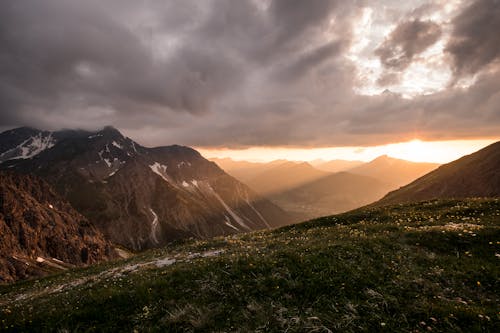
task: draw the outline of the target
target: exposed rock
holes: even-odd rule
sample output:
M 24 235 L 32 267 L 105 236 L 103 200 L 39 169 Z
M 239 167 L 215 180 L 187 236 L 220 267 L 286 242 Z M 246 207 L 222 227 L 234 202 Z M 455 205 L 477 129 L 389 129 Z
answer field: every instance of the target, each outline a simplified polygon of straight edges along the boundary
M 34 176 L 17 174 L 10 172 L 0 172 L 0 283 L 10 282 L 20 279 L 43 275 L 53 271 L 75 266 L 82 266 L 94 263 L 114 257 L 114 252 L 101 233 L 83 216 L 73 209 L 71 205 L 60 197 L 46 182 Z

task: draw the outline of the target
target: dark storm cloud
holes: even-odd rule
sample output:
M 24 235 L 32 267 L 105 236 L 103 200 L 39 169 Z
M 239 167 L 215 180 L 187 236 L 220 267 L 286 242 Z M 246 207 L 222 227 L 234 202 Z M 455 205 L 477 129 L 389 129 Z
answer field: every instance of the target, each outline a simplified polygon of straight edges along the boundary
M 430 21 L 422 21 L 416 18 L 415 20 L 407 21 L 400 23 L 383 43 L 375 52 L 380 58 L 381 63 L 387 68 L 402 70 L 409 66 L 414 56 L 419 54 L 435 43 L 439 38 L 441 34 L 441 29 L 438 24 Z
M 172 1 L 95 0 L 81 1 L 53 0 L 4 0 L 0 12 L 0 128 L 28 125 L 46 128 L 77 127 L 98 128 L 110 123 L 144 144 L 162 144 L 175 143 L 206 146 L 374 144 L 398 139 L 410 131 L 419 130 L 429 136 L 452 135 L 450 131 L 443 131 L 442 120 L 456 133 L 466 136 L 498 128 L 497 93 L 500 88 L 497 72 L 479 75 L 484 79 L 466 90 L 451 87 L 442 92 L 409 100 L 390 93 L 373 96 L 360 96 L 354 92 L 359 72 L 349 54 L 364 7 L 373 5 L 369 1 L 287 0 L 194 0 Z M 388 70 L 383 82 L 395 82 L 406 66 L 441 36 L 441 29 L 431 22 L 419 20 L 417 16 L 438 7 L 405 6 L 406 17 L 379 48 L 379 55 Z M 453 42 L 475 39 L 473 27 L 460 14 L 454 21 Z M 462 51 L 449 48 L 458 72 L 466 68 L 482 69 L 489 60 L 474 66 Z M 495 48 L 487 42 L 494 33 L 478 28 L 481 32 L 479 49 Z
M 496 0 L 479 0 L 474 2 L 464 9 L 453 21 L 453 29 L 451 38 L 447 46 L 446 51 L 450 53 L 453 59 L 454 71 L 457 78 L 462 76 L 474 74 L 491 64 L 500 60 L 500 44 L 499 40 L 500 24 L 500 1 Z
M 212 98 L 229 88 L 240 75 L 236 62 L 210 47 L 193 47 L 187 44 L 182 46 L 182 52 L 173 51 L 171 56 L 165 59 L 156 59 L 148 42 L 114 17 L 110 8 L 101 8 L 97 3 L 90 3 L 49 0 L 44 2 L 34 1 L 8 1 L 2 5 L 0 21 L 0 67 L 3 92 L 10 90 L 18 93 L 19 97 L 11 95 L 10 112 L 16 112 L 28 107 L 46 109 L 55 109 L 68 99 L 85 106 L 109 107 L 125 112 L 138 107 L 162 107 L 174 110 L 183 110 L 194 113 L 204 112 L 209 108 Z

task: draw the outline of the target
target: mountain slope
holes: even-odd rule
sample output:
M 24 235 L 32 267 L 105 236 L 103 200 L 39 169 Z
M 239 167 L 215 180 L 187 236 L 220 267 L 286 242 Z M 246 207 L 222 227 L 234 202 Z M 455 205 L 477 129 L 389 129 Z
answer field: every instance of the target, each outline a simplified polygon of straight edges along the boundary
M 395 188 L 405 185 L 414 180 L 433 170 L 439 166 L 439 164 L 431 163 L 418 163 L 392 158 L 386 155 L 383 155 L 370 162 L 348 170 L 348 172 L 375 178 L 383 182 L 391 184 Z
M 319 179 L 328 176 L 329 173 L 315 169 L 309 164 L 305 162 L 285 162 L 264 171 L 260 173 L 253 178 L 248 180 L 246 184 L 259 193 L 265 195 L 271 195 L 282 192 Z
M 269 163 L 274 165 L 261 170 L 252 178 L 247 179 L 245 183 L 259 193 L 263 194 L 291 215 L 295 221 L 299 221 L 346 211 L 371 203 L 381 198 L 389 191 L 393 189 L 393 185 L 371 177 L 346 172 L 332 173 L 316 169 L 308 163 L 276 161 Z M 248 162 L 236 162 L 230 161 L 231 165 L 246 166 Z
M 37 177 L 4 172 L 0 172 L 0 282 L 10 282 L 19 279 L 42 275 L 75 265 L 78 266 L 90 264 L 107 259 L 113 255 L 110 245 L 88 220 L 73 209 L 70 204 L 60 198 L 49 185 Z
M 361 165 L 365 163 L 360 161 L 342 160 L 332 160 L 328 161 L 318 160 L 310 163 L 316 168 L 323 171 L 332 172 L 332 173 L 346 171 L 352 169 Z
M 314 180 L 310 182 L 282 192 L 275 193 L 269 198 L 274 202 L 287 211 L 294 213 L 304 219 L 308 219 L 343 212 L 360 207 L 375 201 L 381 198 L 391 189 L 391 185 L 382 182 L 374 178 L 343 172 L 339 172 Z
M 500 196 L 500 141 L 471 154 L 463 157 L 455 161 L 444 165 L 409 184 L 397 190 L 390 193 L 377 203 L 380 205 L 438 198 L 492 197 L 496 197 Z
M 229 158 L 210 158 L 210 160 L 214 162 L 225 171 L 232 176 L 244 183 L 246 183 L 260 174 L 270 169 L 280 165 L 289 162 L 285 160 L 277 160 L 269 162 L 259 162 L 237 161 L 233 160 Z
M 491 200 L 434 201 L 415 204 L 363 209 L 274 230 L 171 245 L 165 248 L 146 252 L 127 260 L 69 272 L 65 274 L 26 283 L 0 287 L 0 322 L 5 332 L 66 331 L 227 332 L 497 332 L 499 323 L 498 260 L 500 229 L 497 215 L 500 211 L 500 201 Z
M 75 208 L 97 225 L 111 241 L 135 250 L 160 246 L 172 240 L 189 237 L 201 238 L 279 226 L 289 223 L 288 216 L 278 207 L 258 196 L 247 187 L 228 175 L 215 164 L 205 159 L 196 151 L 188 147 L 174 146 L 151 148 L 142 147 L 112 127 L 107 127 L 97 132 L 71 131 L 53 133 L 53 137 L 60 138 L 53 146 L 28 159 L 11 159 L 1 164 L 0 168 L 9 169 L 25 173 L 34 173 L 41 176 L 54 186 L 56 190 L 69 200 Z

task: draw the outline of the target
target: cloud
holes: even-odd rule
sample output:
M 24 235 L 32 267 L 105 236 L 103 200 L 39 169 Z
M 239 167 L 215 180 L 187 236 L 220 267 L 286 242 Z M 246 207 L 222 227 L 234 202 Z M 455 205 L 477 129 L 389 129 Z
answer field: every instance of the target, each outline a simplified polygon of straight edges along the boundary
M 154 145 L 175 143 L 208 147 L 264 145 L 312 146 L 365 145 L 396 141 L 418 132 L 423 138 L 487 135 L 498 132 L 500 121 L 498 110 L 499 72 L 478 73 L 482 80 L 465 90 L 455 87 L 446 87 L 434 94 L 407 99 L 389 92 L 372 96 L 358 95 L 354 88 L 359 78 L 359 65 L 350 54 L 356 26 L 371 3 L 366 1 L 231 0 L 135 1 L 131 0 L 83 1 L 45 0 L 5 0 L 0 13 L 0 128 L 28 125 L 50 129 L 66 127 L 98 128 L 108 124 L 114 125 L 141 143 Z M 375 15 L 379 21 L 387 17 L 405 17 L 382 44 L 366 42 L 370 51 L 359 51 L 372 55 L 376 47 L 387 71 L 381 83 L 396 82 L 401 71 L 441 36 L 441 29 L 431 21 L 419 19 L 416 14 L 432 12 L 433 5 L 425 6 L 418 0 L 415 4 L 387 1 L 392 15 Z M 453 43 L 464 40 L 462 30 L 474 30 L 459 14 L 453 21 Z M 462 73 L 471 61 L 463 53 L 449 51 L 458 72 Z M 477 39 L 485 41 L 497 35 L 485 29 Z M 363 43 L 363 36 L 355 35 L 356 43 Z M 370 32 L 370 38 L 380 33 L 375 29 Z M 473 31 L 465 35 L 475 40 Z M 484 41 L 481 46 L 495 48 Z M 387 21 L 386 27 L 396 23 Z
M 496 0 L 477 0 L 472 3 L 453 19 L 453 28 L 451 38 L 447 45 L 446 50 L 451 56 L 453 60 L 453 69 L 456 78 L 472 75 L 493 64 L 497 65 L 500 58 L 500 44 L 498 41 L 498 33 L 500 30 L 500 1 Z
M 387 68 L 399 70 L 403 70 L 409 66 L 414 56 L 420 54 L 437 41 L 441 35 L 441 29 L 439 25 L 430 21 L 422 21 L 418 19 L 402 22 L 395 28 L 384 42 L 375 50 L 375 54 L 379 56 L 381 63 Z

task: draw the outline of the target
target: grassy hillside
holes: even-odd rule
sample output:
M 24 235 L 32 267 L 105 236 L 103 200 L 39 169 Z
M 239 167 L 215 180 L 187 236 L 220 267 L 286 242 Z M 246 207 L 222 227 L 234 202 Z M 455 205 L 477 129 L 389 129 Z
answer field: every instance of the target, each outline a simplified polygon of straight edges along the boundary
M 324 218 L 272 231 L 175 244 L 160 250 L 151 251 L 127 260 L 73 271 L 35 281 L 29 281 L 0 287 L 0 323 L 4 331 L 58 330 L 63 331 L 96 331 L 247 332 L 391 332 L 449 331 L 454 332 L 498 332 L 500 300 L 500 200 L 475 199 L 464 201 L 435 201 L 362 210 Z

